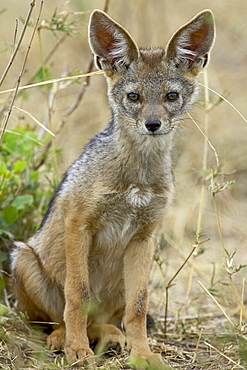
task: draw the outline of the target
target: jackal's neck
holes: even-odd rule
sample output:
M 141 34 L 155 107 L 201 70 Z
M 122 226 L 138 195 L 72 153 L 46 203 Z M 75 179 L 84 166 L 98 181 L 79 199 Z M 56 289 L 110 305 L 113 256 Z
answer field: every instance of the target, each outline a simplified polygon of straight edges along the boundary
M 173 131 L 166 135 L 143 135 L 128 128 L 125 121 L 125 126 L 118 122 L 118 127 L 116 130 L 117 135 L 115 137 L 116 164 L 121 164 L 122 174 L 126 181 L 130 182 L 149 183 L 155 183 L 159 181 L 163 182 L 167 176 L 170 177 L 172 173 L 172 169 L 173 165 L 172 160 L 172 152 L 174 140 L 174 133 Z

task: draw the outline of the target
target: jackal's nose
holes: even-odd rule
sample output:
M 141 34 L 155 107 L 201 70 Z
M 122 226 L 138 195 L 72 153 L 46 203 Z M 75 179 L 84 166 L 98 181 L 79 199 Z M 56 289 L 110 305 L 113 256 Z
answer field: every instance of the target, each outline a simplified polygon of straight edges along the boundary
M 159 120 L 147 120 L 145 123 L 145 125 L 147 129 L 148 130 L 152 132 L 154 132 L 158 130 L 161 126 L 161 121 Z

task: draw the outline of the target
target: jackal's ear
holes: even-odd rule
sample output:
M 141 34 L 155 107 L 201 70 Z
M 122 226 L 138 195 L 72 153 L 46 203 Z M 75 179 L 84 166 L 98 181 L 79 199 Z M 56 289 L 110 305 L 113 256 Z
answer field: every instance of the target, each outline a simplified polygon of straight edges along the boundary
M 139 58 L 139 51 L 137 45 L 127 31 L 119 24 L 112 19 L 105 13 L 99 10 L 96 10 L 92 13 L 89 25 L 89 39 L 91 48 L 95 56 L 95 62 L 98 69 L 107 71 L 111 71 L 115 73 L 121 73 L 123 70 L 128 68 L 131 63 Z
M 198 14 L 176 32 L 172 37 L 167 47 L 166 54 L 168 61 L 174 62 L 176 66 L 180 68 L 185 72 L 191 72 L 193 75 L 197 75 L 207 64 L 209 60 L 209 53 L 213 44 L 215 36 L 214 14 L 209 10 L 204 10 Z

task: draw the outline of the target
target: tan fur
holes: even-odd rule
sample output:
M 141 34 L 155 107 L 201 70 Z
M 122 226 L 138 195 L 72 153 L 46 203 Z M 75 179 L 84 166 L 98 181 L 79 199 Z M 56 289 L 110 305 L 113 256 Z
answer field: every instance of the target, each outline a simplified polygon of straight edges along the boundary
M 105 130 L 94 138 L 66 173 L 52 201 L 39 230 L 26 243 L 16 242 L 16 247 L 12 254 L 13 287 L 21 311 L 27 312 L 31 319 L 51 320 L 58 323 L 46 341 L 51 350 L 64 349 L 69 362 L 82 361 L 91 356 L 90 341 L 98 341 L 94 352 L 98 354 L 112 347 L 120 350 L 127 341 L 131 361 L 142 359 L 143 368 L 152 365 L 163 368 L 163 362 L 161 356 L 150 351 L 147 341 L 146 318 L 148 303 L 148 282 L 157 235 L 165 216 L 167 207 L 172 199 L 173 190 L 172 151 L 175 131 L 179 118 L 188 111 L 197 98 L 198 92 L 196 77 L 208 61 L 208 55 L 214 39 L 213 15 L 210 11 L 201 12 L 174 35 L 166 49 L 139 49 L 127 31 L 103 12 L 97 10 L 92 13 L 89 29 L 89 38 L 98 68 L 103 70 L 107 79 L 109 101 L 112 112 L 112 120 Z M 125 330 L 125 336 L 117 326 L 122 319 Z

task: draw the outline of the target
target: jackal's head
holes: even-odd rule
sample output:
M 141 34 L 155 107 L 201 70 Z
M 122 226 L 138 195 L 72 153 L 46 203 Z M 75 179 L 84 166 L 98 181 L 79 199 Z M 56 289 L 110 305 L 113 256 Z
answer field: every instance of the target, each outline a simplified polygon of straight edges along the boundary
M 125 126 L 138 133 L 155 137 L 169 133 L 180 116 L 188 112 L 191 106 L 197 100 L 197 76 L 207 64 L 210 50 L 214 40 L 214 19 L 211 10 L 204 10 L 177 31 L 173 36 L 168 44 L 166 50 L 161 48 L 139 49 L 135 42 L 126 30 L 103 12 L 96 9 L 92 14 L 89 27 L 89 39 L 92 50 L 95 55 L 95 62 L 97 67 L 104 72 L 108 82 L 108 95 L 113 114 L 114 121 Z

